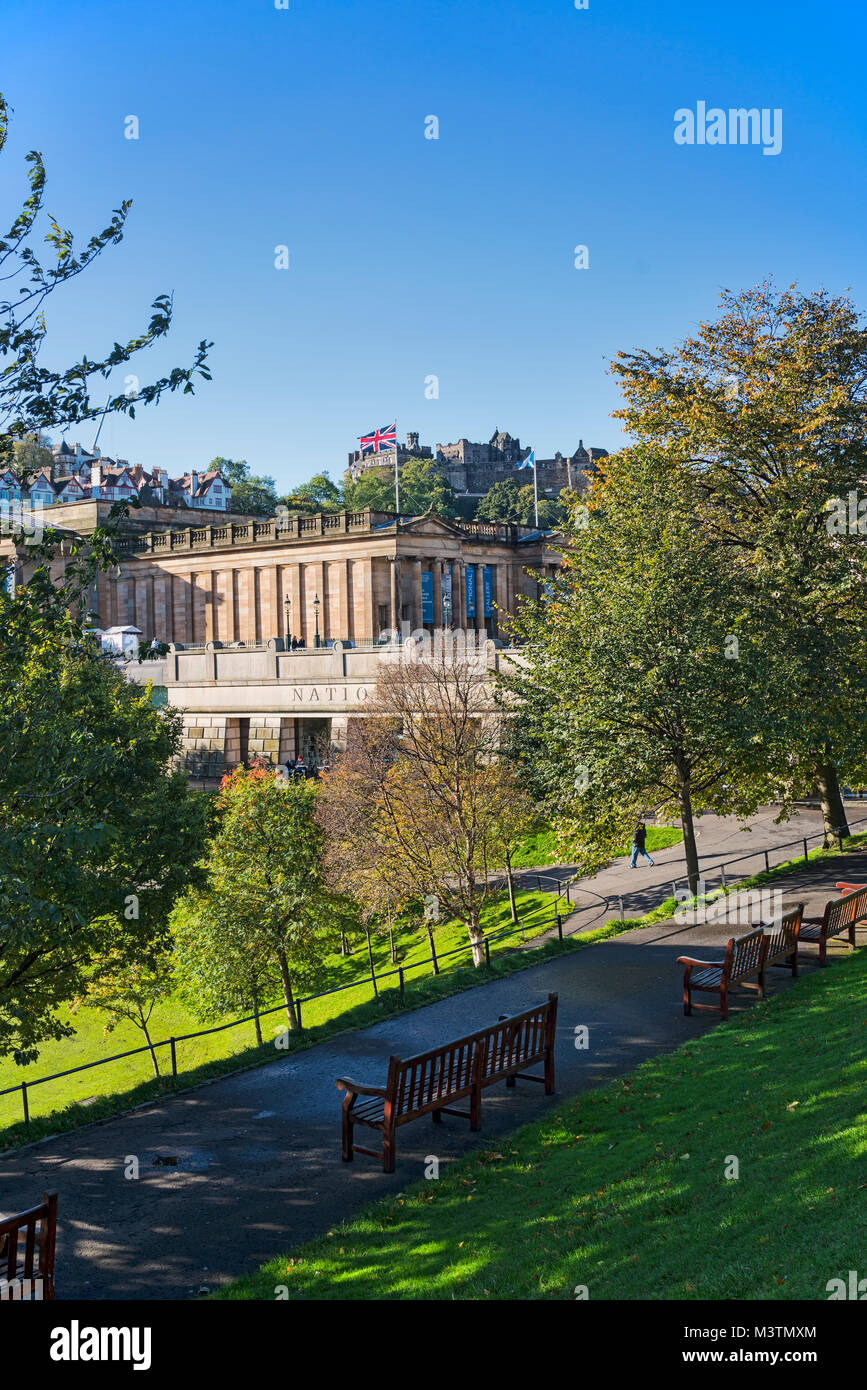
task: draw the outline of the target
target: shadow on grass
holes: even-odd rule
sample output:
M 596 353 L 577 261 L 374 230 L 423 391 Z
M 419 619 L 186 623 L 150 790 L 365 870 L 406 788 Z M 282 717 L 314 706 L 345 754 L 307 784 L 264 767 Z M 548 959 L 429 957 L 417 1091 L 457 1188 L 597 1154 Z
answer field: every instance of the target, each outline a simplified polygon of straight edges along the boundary
M 828 1299 L 827 1282 L 863 1268 L 867 1231 L 867 1121 L 863 1108 L 867 1072 L 867 950 L 798 980 L 790 989 L 666 1055 L 643 1064 L 621 1079 L 562 1104 L 553 1113 L 457 1164 L 438 1180 L 414 1184 L 396 1197 L 384 1198 L 321 1239 L 307 1243 L 214 1296 L 233 1299 L 572 1299 L 583 1294 L 596 1299 Z

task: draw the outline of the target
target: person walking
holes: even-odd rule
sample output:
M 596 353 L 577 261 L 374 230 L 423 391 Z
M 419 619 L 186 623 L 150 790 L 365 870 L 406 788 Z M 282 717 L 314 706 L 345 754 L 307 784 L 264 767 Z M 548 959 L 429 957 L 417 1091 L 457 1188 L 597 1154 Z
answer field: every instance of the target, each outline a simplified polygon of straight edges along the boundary
M 650 866 L 653 866 L 653 862 L 646 850 L 646 825 L 640 820 L 636 826 L 633 835 L 631 855 L 630 868 L 634 869 L 636 867 L 639 854 L 645 859 Z

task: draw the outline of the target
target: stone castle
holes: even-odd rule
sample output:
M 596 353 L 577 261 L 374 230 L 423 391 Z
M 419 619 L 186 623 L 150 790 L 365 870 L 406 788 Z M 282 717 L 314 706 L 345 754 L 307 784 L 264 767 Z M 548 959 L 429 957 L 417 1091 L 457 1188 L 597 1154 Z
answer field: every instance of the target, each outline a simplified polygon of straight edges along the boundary
M 453 444 L 420 445 L 418 432 L 408 432 L 405 445 L 397 446 L 398 469 L 412 456 L 429 460 L 438 464 L 445 479 L 457 493 L 473 498 L 482 498 L 495 483 L 512 479 L 521 483 L 532 482 L 532 473 L 518 473 L 518 467 L 530 453 L 530 448 L 522 447 L 519 439 L 497 429 L 487 443 L 472 442 L 463 437 Z M 586 449 L 581 439 L 572 455 L 555 454 L 553 458 L 536 460 L 539 495 L 556 496 L 564 487 L 582 492 L 598 460 L 607 456 L 607 451 L 599 448 Z M 347 474 L 353 481 L 370 468 L 394 467 L 395 450 L 384 453 L 362 455 L 359 450 L 348 454 Z

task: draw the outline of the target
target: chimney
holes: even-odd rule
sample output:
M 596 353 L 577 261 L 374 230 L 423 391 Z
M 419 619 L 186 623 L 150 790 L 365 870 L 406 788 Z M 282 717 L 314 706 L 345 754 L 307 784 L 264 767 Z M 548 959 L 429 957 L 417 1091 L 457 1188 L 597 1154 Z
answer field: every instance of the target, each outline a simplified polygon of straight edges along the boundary
M 197 471 L 190 471 L 190 493 L 191 499 L 195 494 L 199 484 L 199 476 Z
M 98 463 L 91 465 L 90 478 L 92 488 L 99 489 L 102 484 L 101 467 Z

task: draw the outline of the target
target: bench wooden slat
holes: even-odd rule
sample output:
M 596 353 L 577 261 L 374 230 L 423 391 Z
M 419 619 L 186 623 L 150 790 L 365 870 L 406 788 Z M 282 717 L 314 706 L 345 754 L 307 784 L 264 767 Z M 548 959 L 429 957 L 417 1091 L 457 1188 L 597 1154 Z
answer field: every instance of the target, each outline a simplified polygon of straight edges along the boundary
M 0 1285 L 0 1301 L 24 1296 L 26 1289 L 21 1282 L 41 1280 L 41 1297 L 45 1300 L 54 1300 L 54 1280 L 56 1237 L 57 1193 L 43 1193 L 43 1200 L 39 1206 L 13 1216 L 0 1219 L 0 1269 L 5 1263 L 5 1276 L 6 1286 Z
M 356 1124 L 379 1130 L 383 1133 L 383 1170 L 393 1172 L 395 1129 L 429 1112 L 437 1122 L 443 1113 L 469 1118 L 473 1131 L 481 1127 L 481 1089 L 502 1080 L 512 1086 L 518 1076 L 545 1084 L 547 1094 L 554 1093 L 554 1041 L 556 1021 L 557 995 L 550 994 L 547 1002 L 521 1014 L 498 1020 L 497 1024 L 407 1059 L 390 1058 L 386 1087 L 380 1088 L 338 1079 L 337 1086 L 347 1092 L 343 1102 L 343 1159 L 350 1162 L 354 1152 L 372 1153 L 353 1142 L 353 1131 Z M 544 1076 L 535 1076 L 519 1069 L 544 1062 Z M 468 1111 L 453 1109 L 453 1102 L 468 1098 L 471 1104 Z M 360 1096 L 368 1097 L 357 1106 Z
M 755 989 L 764 999 L 766 991 L 766 972 L 769 964 L 786 962 L 797 975 L 797 945 L 804 904 L 799 905 L 776 921 L 762 925 L 738 938 L 728 940 L 724 960 L 715 962 L 683 956 L 678 958 L 678 963 L 684 965 L 683 998 L 684 1013 L 690 1016 L 693 1010 L 719 1010 L 722 1020 L 728 1016 L 728 990 L 735 985 Z M 719 994 L 719 1004 L 698 1004 L 691 997 L 696 992 Z M 757 984 L 749 983 L 756 976 Z
M 856 927 L 867 921 L 867 885 L 839 884 L 836 886 L 843 891 L 843 897 L 828 902 L 821 917 L 804 918 L 801 928 L 801 939 L 818 942 L 819 948 L 819 964 L 824 967 L 827 962 L 827 951 L 828 941 L 848 932 L 849 946 L 854 949 L 856 942 Z

